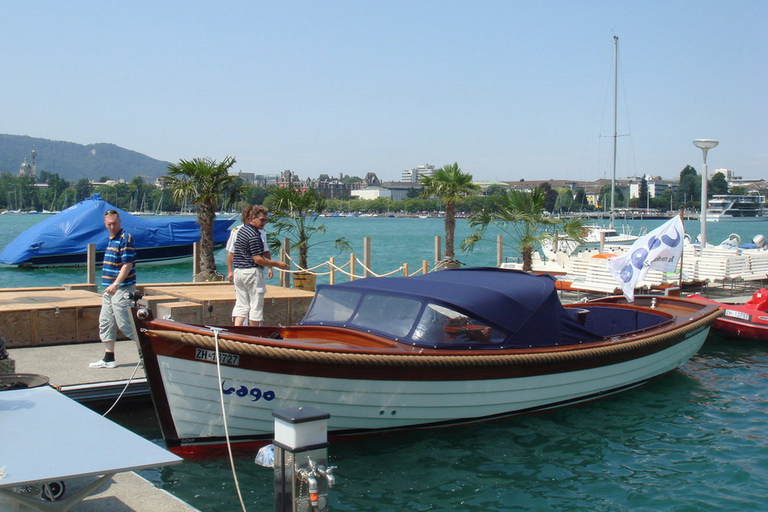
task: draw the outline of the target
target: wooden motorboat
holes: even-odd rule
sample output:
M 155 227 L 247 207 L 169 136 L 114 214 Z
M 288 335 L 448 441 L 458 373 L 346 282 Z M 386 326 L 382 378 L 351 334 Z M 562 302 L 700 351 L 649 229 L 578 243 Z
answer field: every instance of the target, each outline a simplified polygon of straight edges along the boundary
M 146 310 L 136 310 L 136 319 L 147 377 L 164 436 L 171 451 L 188 456 L 203 455 L 208 448 L 223 448 L 226 421 L 230 442 L 268 442 L 273 436 L 273 410 L 309 405 L 329 413 L 329 436 L 350 435 L 479 421 L 578 403 L 629 389 L 677 368 L 700 349 L 714 320 L 721 314 L 717 305 L 676 297 L 637 297 L 631 305 L 620 297 L 564 306 L 560 302 L 553 277 L 492 268 L 441 270 L 417 277 L 368 278 L 340 284 L 319 286 L 310 308 L 299 325 L 280 327 L 209 327 L 156 319 Z

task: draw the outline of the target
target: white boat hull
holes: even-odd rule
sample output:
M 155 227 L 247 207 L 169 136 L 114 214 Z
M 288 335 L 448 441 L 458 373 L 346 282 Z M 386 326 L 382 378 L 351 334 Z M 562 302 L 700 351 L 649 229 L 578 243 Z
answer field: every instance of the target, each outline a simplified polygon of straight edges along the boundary
M 703 343 L 709 331 L 709 327 L 694 333 L 682 342 L 647 356 L 607 366 L 570 372 L 508 379 L 433 381 L 395 381 L 329 378 L 278 374 L 225 366 L 221 367 L 222 382 L 218 383 L 216 364 L 158 355 L 158 362 L 174 425 L 179 438 L 199 441 L 203 438 L 222 438 L 224 434 L 219 389 L 236 389 L 231 393 L 223 395 L 229 434 L 232 438 L 240 437 L 269 439 L 274 431 L 272 412 L 279 409 L 310 405 L 329 413 L 328 428 L 331 434 L 359 433 L 370 430 L 395 429 L 485 419 L 490 417 L 534 411 L 592 399 L 626 389 L 673 370 L 696 353 Z

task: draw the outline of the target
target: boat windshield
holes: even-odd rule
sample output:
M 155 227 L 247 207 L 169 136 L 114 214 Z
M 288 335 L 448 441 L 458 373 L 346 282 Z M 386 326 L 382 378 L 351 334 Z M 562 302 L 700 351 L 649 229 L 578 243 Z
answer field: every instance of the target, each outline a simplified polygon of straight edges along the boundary
M 462 312 L 443 305 L 414 298 L 376 293 L 362 293 L 355 291 L 326 288 L 318 291 L 310 309 L 301 323 L 315 325 L 339 325 L 377 333 L 389 338 L 419 346 L 435 348 L 454 348 L 497 347 L 503 343 L 506 338 L 506 334 Z

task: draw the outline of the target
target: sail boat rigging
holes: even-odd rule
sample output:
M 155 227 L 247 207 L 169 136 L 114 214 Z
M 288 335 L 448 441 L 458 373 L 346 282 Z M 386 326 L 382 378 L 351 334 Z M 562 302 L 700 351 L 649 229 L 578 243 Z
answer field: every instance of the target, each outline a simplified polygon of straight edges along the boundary
M 617 111 L 618 103 L 617 99 L 618 83 L 618 36 L 614 36 L 614 77 L 613 100 L 613 136 L 612 159 L 611 199 L 610 214 L 610 228 L 614 230 L 615 208 L 614 202 L 615 196 L 616 163 L 617 153 Z

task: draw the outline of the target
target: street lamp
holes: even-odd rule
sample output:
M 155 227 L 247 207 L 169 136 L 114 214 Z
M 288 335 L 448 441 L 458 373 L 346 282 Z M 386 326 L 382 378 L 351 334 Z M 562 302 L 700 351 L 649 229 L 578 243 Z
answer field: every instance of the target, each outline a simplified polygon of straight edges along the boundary
M 709 139 L 698 139 L 693 141 L 693 145 L 701 149 L 703 154 L 702 184 L 701 191 L 701 206 L 700 221 L 701 225 L 700 244 L 702 251 L 706 245 L 707 238 L 706 235 L 706 227 L 707 193 L 708 181 L 707 162 L 707 152 L 718 145 L 720 141 Z

